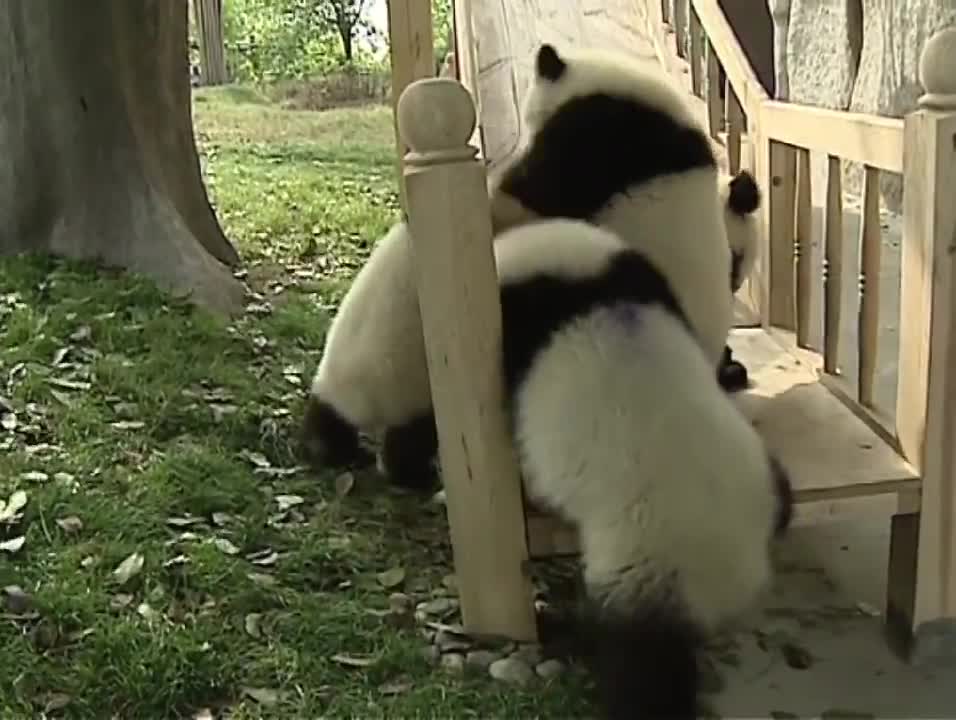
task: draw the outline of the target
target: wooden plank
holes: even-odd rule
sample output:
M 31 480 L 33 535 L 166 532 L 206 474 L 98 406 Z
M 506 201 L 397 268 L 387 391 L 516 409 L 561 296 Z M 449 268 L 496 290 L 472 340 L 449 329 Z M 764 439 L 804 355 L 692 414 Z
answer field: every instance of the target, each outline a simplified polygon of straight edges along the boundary
M 398 130 L 396 109 L 398 101 L 405 88 L 415 80 L 433 76 L 435 68 L 431 0 L 387 0 L 390 62 L 391 66 L 391 97 L 393 109 L 397 152 L 397 164 L 400 205 L 407 211 L 403 172 L 403 159 L 408 149 L 404 143 Z
M 860 262 L 858 336 L 858 397 L 861 404 L 871 408 L 874 404 L 874 386 L 877 364 L 879 325 L 880 276 L 882 236 L 880 223 L 879 170 L 865 165 L 864 171 L 863 202 L 860 235 Z
M 691 76 L 691 89 L 693 94 L 697 97 L 702 97 L 703 32 L 697 15 L 693 8 L 690 8 L 690 57 L 689 57 Z
M 792 475 L 796 493 L 801 501 L 822 500 L 896 492 L 919 486 L 918 473 L 875 432 L 818 382 L 813 368 L 801 362 L 762 330 L 735 330 L 731 334 L 729 343 L 735 355 L 748 369 L 754 387 L 735 396 L 743 412 L 753 420 L 768 444 L 776 450 Z
M 412 149 L 404 161 L 414 261 L 433 405 L 437 424 L 440 458 L 463 623 L 467 632 L 480 635 L 502 635 L 528 642 L 536 639 L 533 593 L 527 566 L 528 555 L 520 474 L 503 403 L 500 302 L 492 246 L 492 229 L 485 170 L 474 147 L 466 144 L 474 129 L 475 111 L 467 89 L 449 77 L 417 81 L 402 96 L 396 111 L 403 139 Z
M 725 93 L 726 100 L 727 134 L 727 143 L 728 165 L 730 174 L 736 174 L 741 168 L 741 139 L 744 128 L 744 115 L 739 100 L 733 90 L 728 84 Z
M 829 155 L 828 162 L 827 185 L 827 198 L 825 212 L 824 304 L 824 371 L 833 375 L 838 373 L 840 331 L 842 310 L 843 254 L 842 168 L 840 158 Z
M 800 147 L 861 163 L 883 170 L 898 173 L 902 172 L 903 160 L 903 120 L 807 106 L 769 100 L 762 104 L 757 122 L 761 132 L 773 139 Z
M 782 143 L 770 141 L 769 221 L 770 247 L 770 324 L 790 330 L 795 329 L 794 232 L 794 205 L 796 185 L 796 158 L 795 149 Z

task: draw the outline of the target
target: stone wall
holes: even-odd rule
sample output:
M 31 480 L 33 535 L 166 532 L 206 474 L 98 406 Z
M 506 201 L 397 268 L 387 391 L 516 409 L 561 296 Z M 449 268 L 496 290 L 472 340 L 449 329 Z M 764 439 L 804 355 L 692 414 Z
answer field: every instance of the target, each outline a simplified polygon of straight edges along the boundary
M 774 18 L 776 34 L 787 34 L 786 63 L 788 99 L 798 103 L 898 117 L 915 109 L 917 98 L 921 92 L 917 77 L 918 60 L 925 42 L 937 31 L 948 25 L 956 24 L 956 0 L 790 0 L 789 12 L 785 11 L 786 0 L 767 0 Z M 884 172 L 881 187 L 887 208 L 898 212 L 901 206 L 901 178 Z M 861 169 L 846 163 L 845 187 L 848 192 L 859 192 Z M 813 177 L 815 198 L 824 190 L 823 159 L 815 159 Z

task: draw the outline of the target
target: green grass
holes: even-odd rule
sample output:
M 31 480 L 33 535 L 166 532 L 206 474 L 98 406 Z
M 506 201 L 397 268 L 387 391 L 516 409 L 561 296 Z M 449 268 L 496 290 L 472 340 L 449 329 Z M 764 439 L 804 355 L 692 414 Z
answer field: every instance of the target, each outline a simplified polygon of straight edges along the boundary
M 391 491 L 372 474 L 358 476 L 351 493 L 337 494 L 333 475 L 317 477 L 297 467 L 295 441 L 303 396 L 319 354 L 328 316 L 373 243 L 398 216 L 394 181 L 393 132 L 389 111 L 378 107 L 312 113 L 283 111 L 250 92 L 232 89 L 198 95 L 195 116 L 210 192 L 224 227 L 246 261 L 249 281 L 263 296 L 245 317 L 230 324 L 171 300 L 146 282 L 70 263 L 28 257 L 0 260 L 0 500 L 22 490 L 28 498 L 20 518 L 0 523 L 0 542 L 25 538 L 17 551 L 0 551 L 0 587 L 19 586 L 29 597 L 0 594 L 0 718 L 35 717 L 45 709 L 75 718 L 189 718 L 208 707 L 221 717 L 570 717 L 588 713 L 577 673 L 519 691 L 476 674 L 454 677 L 427 662 L 419 629 L 394 627 L 382 614 L 394 589 L 429 598 L 452 568 L 443 513 Z M 402 587 L 385 589 L 376 574 L 398 566 L 406 571 Z M 143 566 L 123 584 L 113 571 L 135 552 Z M 370 657 L 367 667 L 347 667 L 332 659 L 337 654 Z

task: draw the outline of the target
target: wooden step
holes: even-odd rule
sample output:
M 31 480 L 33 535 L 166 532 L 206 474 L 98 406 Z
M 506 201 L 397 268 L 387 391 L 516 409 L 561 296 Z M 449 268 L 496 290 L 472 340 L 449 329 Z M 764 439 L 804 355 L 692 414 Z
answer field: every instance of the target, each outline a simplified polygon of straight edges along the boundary
M 814 369 L 798 360 L 762 329 L 738 328 L 732 331 L 730 343 L 736 359 L 744 363 L 750 374 L 752 388 L 736 395 L 738 406 L 754 424 L 791 474 L 797 506 L 798 523 L 812 522 L 821 515 L 830 516 L 844 512 L 858 499 L 878 495 L 896 495 L 897 512 L 914 512 L 918 509 L 920 481 L 916 472 L 887 442 L 820 383 Z M 530 511 L 527 518 L 529 547 L 532 557 L 574 553 L 576 549 L 575 531 L 553 517 Z

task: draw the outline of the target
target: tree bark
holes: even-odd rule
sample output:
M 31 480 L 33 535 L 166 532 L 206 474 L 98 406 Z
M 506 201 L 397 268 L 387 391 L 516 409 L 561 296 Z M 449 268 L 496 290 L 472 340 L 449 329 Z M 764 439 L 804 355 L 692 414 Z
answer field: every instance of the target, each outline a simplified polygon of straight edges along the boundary
M 195 16 L 200 45 L 201 65 L 201 84 L 212 86 L 225 84 L 228 80 L 225 58 L 222 6 L 222 0 L 194 0 Z
M 160 286 L 216 310 L 230 312 L 242 305 L 243 288 L 226 266 L 238 264 L 238 255 L 224 235 L 206 196 L 193 134 L 187 49 L 187 3 L 169 0 L 5 0 L 0 6 L 0 195 L 0 254 L 39 250 L 77 259 L 91 259 L 151 276 Z

